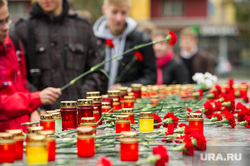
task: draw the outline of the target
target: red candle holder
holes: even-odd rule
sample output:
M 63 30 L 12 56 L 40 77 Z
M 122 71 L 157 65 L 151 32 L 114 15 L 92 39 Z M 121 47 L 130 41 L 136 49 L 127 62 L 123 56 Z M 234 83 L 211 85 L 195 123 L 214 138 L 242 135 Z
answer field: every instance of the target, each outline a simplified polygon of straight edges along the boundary
M 106 112 L 113 113 L 113 110 L 111 112 L 110 109 L 111 109 L 111 106 L 109 102 L 102 102 L 102 113 L 106 113 Z M 110 111 L 110 112 L 109 112 Z
M 78 99 L 77 103 L 78 117 L 78 126 L 79 126 L 81 122 L 81 118 L 84 117 L 93 117 L 93 100 L 91 99 Z
M 22 134 L 23 130 L 21 129 L 14 129 L 10 130 L 6 130 L 6 132 L 12 134 L 14 136 L 15 144 L 15 160 L 18 160 L 23 159 L 23 142 L 24 138 Z
M 121 114 L 122 115 L 129 115 L 130 120 L 131 124 L 134 124 L 134 118 L 135 116 L 134 115 L 133 108 L 123 108 Z
M 102 100 L 101 98 L 102 102 L 102 106 L 105 101 L 106 104 L 106 102 L 110 103 L 111 108 L 113 108 L 113 99 L 108 97 L 108 95 L 102 95 Z
M 139 142 L 137 137 L 136 139 L 136 132 L 124 132 L 123 131 L 122 136 L 120 139 L 120 157 L 121 161 L 137 161 L 139 157 Z
M 153 95 L 155 96 L 151 96 L 150 99 L 150 105 L 158 105 L 160 101 L 159 98 L 159 96 L 157 95 Z
M 117 111 L 120 110 L 120 103 L 118 99 L 116 98 L 114 98 L 113 101 L 113 111 Z
M 130 119 L 129 115 L 118 115 L 117 114 L 115 123 L 116 129 L 116 133 L 120 133 L 124 131 L 130 131 Z
M 95 122 L 97 123 L 100 119 L 101 118 L 99 114 L 98 107 L 94 107 L 93 115 L 95 118 Z M 96 125 L 98 125 L 101 123 L 99 122 L 100 123 Z
M 124 99 L 124 107 L 122 108 L 133 108 L 134 106 L 134 96 L 125 96 Z
M 48 161 L 55 161 L 56 153 L 56 140 L 54 136 L 52 136 L 53 132 L 53 130 L 45 130 L 47 131 L 43 130 L 45 131 L 39 131 L 39 134 L 46 136 L 46 144 L 48 155 Z
M 83 126 L 92 127 L 93 129 L 96 128 L 97 125 L 96 122 L 95 117 L 84 117 L 81 119 L 81 123 L 80 126 Z M 94 135 L 96 135 L 96 129 L 94 131 Z
M 203 134 L 204 122 L 203 116 L 202 113 L 190 113 L 189 120 L 189 125 L 191 132 L 195 130 L 201 134 Z
M 120 90 L 109 90 L 107 91 L 108 97 L 109 98 L 114 99 L 118 99 L 117 103 L 118 101 L 120 104 Z
M 93 128 L 91 127 L 78 127 L 77 130 L 77 150 L 78 157 L 91 157 L 95 155 L 95 141 L 93 133 Z
M 15 141 L 13 135 L 11 133 L 7 133 L 1 132 L 0 135 L 0 163 L 14 163 L 15 155 Z
M 120 108 L 123 108 L 124 95 L 125 96 L 129 95 L 128 94 L 128 88 L 126 87 L 122 87 L 118 90 L 120 90 Z
M 95 97 L 100 96 L 100 92 L 98 91 L 89 91 L 91 92 L 86 92 L 86 98 L 91 97 Z
M 86 97 L 92 99 L 93 99 L 93 107 L 97 107 L 98 108 L 97 111 L 99 112 L 99 116 L 98 121 L 96 115 L 95 117 L 98 122 L 99 120 L 102 116 L 102 106 L 101 102 L 102 102 L 101 96 L 95 96 L 93 97 Z M 102 124 L 102 120 L 101 120 L 98 125 L 100 124 L 101 125 Z
M 137 98 L 140 99 L 141 97 L 141 90 L 142 84 L 131 84 L 132 92 L 134 92 L 134 96 L 136 100 Z
M 60 113 L 61 111 L 62 121 L 62 128 L 63 132 L 65 130 L 69 130 L 76 129 L 77 125 L 77 110 L 76 112 L 77 102 L 75 101 L 61 101 L 61 105 L 60 106 L 61 108 Z
M 55 119 L 54 119 L 52 114 L 41 114 L 40 119 L 40 127 L 41 125 L 44 129 L 42 130 L 53 130 L 55 133 Z

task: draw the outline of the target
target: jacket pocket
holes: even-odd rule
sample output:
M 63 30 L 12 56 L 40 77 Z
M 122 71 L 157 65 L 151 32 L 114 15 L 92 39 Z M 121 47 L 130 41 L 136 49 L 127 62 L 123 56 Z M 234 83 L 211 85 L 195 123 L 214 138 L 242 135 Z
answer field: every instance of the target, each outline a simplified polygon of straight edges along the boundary
M 84 52 L 85 54 L 84 46 L 80 44 L 68 44 L 70 45 L 65 45 L 64 56 L 64 63 L 65 68 L 81 71 L 85 68 L 84 62 L 85 58 L 84 60 Z
M 46 46 L 43 44 L 37 44 L 36 48 L 36 52 L 38 67 L 41 69 L 50 69 L 50 60 Z

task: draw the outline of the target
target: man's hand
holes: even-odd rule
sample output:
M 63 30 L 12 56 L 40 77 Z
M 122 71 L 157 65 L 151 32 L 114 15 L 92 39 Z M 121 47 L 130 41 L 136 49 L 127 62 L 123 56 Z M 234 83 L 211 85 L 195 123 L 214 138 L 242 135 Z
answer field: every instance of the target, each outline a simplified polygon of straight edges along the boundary
M 108 89 L 109 90 L 117 90 L 121 87 L 123 86 L 119 83 L 118 83 L 116 84 L 115 84 Z
M 51 105 L 58 99 L 61 94 L 61 92 L 60 88 L 55 88 L 49 87 L 45 89 L 40 92 L 40 96 L 42 104 L 47 105 Z
M 30 122 L 39 122 L 40 120 L 40 116 L 38 112 L 39 111 L 33 111 L 35 112 L 31 113 L 30 120 Z M 33 124 L 35 125 L 31 125 L 34 126 L 39 126 L 39 124 Z

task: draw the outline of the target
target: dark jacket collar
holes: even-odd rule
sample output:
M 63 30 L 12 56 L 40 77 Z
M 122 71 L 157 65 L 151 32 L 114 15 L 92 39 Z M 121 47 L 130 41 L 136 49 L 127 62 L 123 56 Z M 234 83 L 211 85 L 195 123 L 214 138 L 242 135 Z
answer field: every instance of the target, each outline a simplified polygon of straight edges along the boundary
M 69 5 L 67 1 L 68 0 L 63 0 L 63 9 L 62 13 L 58 16 L 56 16 L 52 18 L 50 18 L 50 16 L 44 12 L 40 6 L 39 6 L 37 2 L 33 3 L 32 7 L 30 12 L 31 18 L 42 18 L 53 21 L 54 22 L 62 22 L 67 15 L 68 15 Z

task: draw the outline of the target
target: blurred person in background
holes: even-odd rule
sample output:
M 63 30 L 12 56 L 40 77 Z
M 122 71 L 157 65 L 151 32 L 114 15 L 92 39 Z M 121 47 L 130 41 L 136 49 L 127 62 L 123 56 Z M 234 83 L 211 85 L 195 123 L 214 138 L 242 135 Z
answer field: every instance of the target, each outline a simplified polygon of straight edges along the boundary
M 3 132 L 8 129 L 22 129 L 25 133 L 27 129 L 27 126 L 23 126 L 20 124 L 28 121 L 35 122 L 39 121 L 40 117 L 36 109 L 44 104 L 49 105 L 53 104 L 61 94 L 60 88 L 54 88 L 50 87 L 43 90 L 31 93 L 26 85 L 27 81 L 26 75 L 27 73 L 25 63 L 25 58 L 21 44 L 17 41 L 12 40 L 9 35 L 9 28 L 11 21 L 6 0 L 0 0 L 0 132 Z M 19 48 L 18 51 L 14 43 L 16 41 Z
M 26 52 L 29 79 L 36 89 L 41 90 L 49 86 L 58 87 L 62 87 L 81 74 L 89 70 L 93 66 L 102 60 L 101 56 L 99 56 L 97 42 L 91 26 L 88 21 L 79 17 L 73 13 L 69 13 L 69 9 L 70 7 L 67 0 L 38 0 L 33 3 L 30 12 L 30 17 L 27 19 L 22 19 L 16 24 L 15 29 L 16 34 L 22 42 L 23 45 Z M 75 84 L 69 87 L 62 92 L 62 96 L 51 106 L 44 107 L 48 110 L 60 108 L 60 101 L 71 100 L 76 100 L 85 97 L 87 91 L 93 91 L 97 90 L 101 83 L 98 72 L 94 72 L 76 82 Z
M 188 72 L 184 64 L 181 60 L 174 57 L 174 53 L 171 46 L 166 42 L 159 42 L 161 43 L 154 44 L 153 47 L 155 54 L 157 65 L 157 83 L 158 85 L 165 84 L 180 84 L 187 83 L 188 81 Z M 168 33 L 167 32 L 166 34 L 164 30 L 156 30 L 152 32 L 151 37 L 152 35 L 152 40 L 155 41 L 164 40 Z
M 114 47 L 106 50 L 104 59 L 107 60 L 111 59 L 113 56 L 122 54 L 125 51 L 132 48 L 137 45 L 149 42 L 151 41 L 150 36 L 144 32 L 136 30 L 137 25 L 136 21 L 129 17 L 129 13 L 131 5 L 130 0 L 104 0 L 102 10 L 104 15 L 99 18 L 93 26 L 94 32 L 97 38 L 100 39 L 100 48 L 105 49 L 105 39 L 110 39 L 114 42 Z M 137 61 L 132 65 L 121 79 L 122 80 L 117 81 L 117 78 L 124 69 L 127 64 L 132 60 L 134 56 L 133 52 L 125 55 L 106 64 L 104 66 L 105 71 L 110 75 L 110 80 L 106 79 L 104 82 L 103 87 L 104 88 L 103 92 L 106 92 L 106 89 L 117 89 L 122 86 L 129 86 L 133 83 L 140 83 L 144 85 L 156 83 L 156 64 L 155 60 L 154 53 L 152 46 L 148 46 L 138 50 L 143 60 L 141 61 Z
M 189 74 L 189 79 L 188 83 L 194 83 L 192 79 L 192 76 L 197 72 L 204 73 L 206 72 L 213 73 L 213 67 L 212 62 L 207 53 L 206 53 L 198 48 L 198 36 L 197 34 L 192 28 L 188 27 L 186 28 L 184 28 L 180 33 L 179 43 L 180 47 L 180 52 L 176 55 L 181 59 L 182 59 L 185 65 L 188 70 Z

